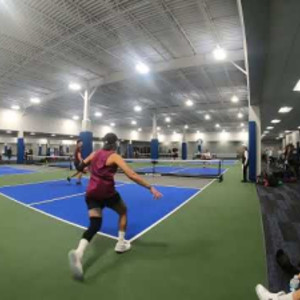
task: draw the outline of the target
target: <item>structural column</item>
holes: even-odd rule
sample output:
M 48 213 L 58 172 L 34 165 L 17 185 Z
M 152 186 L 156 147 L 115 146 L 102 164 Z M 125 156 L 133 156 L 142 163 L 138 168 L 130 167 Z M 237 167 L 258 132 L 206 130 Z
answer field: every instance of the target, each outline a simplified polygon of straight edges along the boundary
M 157 129 L 157 117 L 155 113 L 153 114 L 152 125 L 152 138 L 150 146 L 151 158 L 153 160 L 155 160 L 159 158 L 159 145 Z
M 18 133 L 17 144 L 17 163 L 19 164 L 23 164 L 24 162 L 25 146 L 24 137 L 24 133 L 23 131 L 19 131 Z
M 261 125 L 260 110 L 258 106 L 250 106 L 249 109 L 249 165 L 249 180 L 253 182 L 257 181 L 256 180 L 257 174 L 258 176 L 261 172 Z
M 83 96 L 84 103 L 84 107 L 82 125 L 82 130 L 80 133 L 80 139 L 81 139 L 83 143 L 82 154 L 83 158 L 86 158 L 93 150 L 93 134 L 91 130 L 91 122 L 89 118 L 90 99 L 91 97 L 89 93 L 88 89 L 86 89 Z
M 59 155 L 63 155 L 63 151 L 64 153 L 63 149 L 63 145 L 61 145 L 63 144 L 59 145 Z
M 132 159 L 133 157 L 133 146 L 132 141 L 131 139 L 127 145 L 127 158 Z
M 186 130 L 185 128 L 183 132 L 182 143 L 182 150 L 181 148 L 182 159 L 185 160 L 187 159 L 187 147 L 186 134 Z
M 41 156 L 42 156 L 42 145 L 39 145 L 38 148 L 38 155 Z
M 50 144 L 46 144 L 46 156 L 50 156 L 51 154 L 51 149 Z

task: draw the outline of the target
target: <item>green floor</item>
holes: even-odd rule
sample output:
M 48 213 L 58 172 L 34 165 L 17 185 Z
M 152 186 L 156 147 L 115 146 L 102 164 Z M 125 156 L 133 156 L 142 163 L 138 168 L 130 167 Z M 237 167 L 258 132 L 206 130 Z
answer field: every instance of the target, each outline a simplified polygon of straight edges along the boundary
M 178 300 L 194 299 L 201 300 L 240 300 L 256 299 L 253 287 L 259 282 L 266 283 L 266 270 L 259 204 L 254 184 L 240 184 L 240 165 L 233 167 L 227 172 L 223 183 L 215 182 L 176 213 L 135 242 L 132 251 L 123 255 L 118 255 L 113 252 L 114 241 L 99 236 L 95 239 L 84 260 L 86 272 L 85 282 L 76 282 L 70 278 L 66 257 L 68 250 L 75 246 L 82 232 L 81 230 L 47 217 L 2 197 L 0 199 L 1 224 L 0 229 L 0 298 L 4 300 L 67 300 L 72 299 L 153 300 L 167 299 Z M 64 177 L 65 171 L 40 174 L 0 177 L 0 185 L 38 181 Z

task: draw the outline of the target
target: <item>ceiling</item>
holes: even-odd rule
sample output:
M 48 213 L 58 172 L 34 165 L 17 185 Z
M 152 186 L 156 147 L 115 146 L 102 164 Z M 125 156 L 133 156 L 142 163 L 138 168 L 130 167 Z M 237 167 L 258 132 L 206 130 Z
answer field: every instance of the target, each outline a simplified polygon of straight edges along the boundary
M 300 125 L 300 93 L 292 91 L 300 77 L 300 62 L 299 58 L 300 48 L 300 20 L 299 16 L 300 6 L 300 0 L 295 0 L 283 1 L 279 0 L 265 1 L 256 0 L 250 1 L 243 0 L 243 4 L 247 42 L 249 64 L 251 104 L 259 105 L 261 109 L 262 130 L 265 130 L 267 126 L 274 126 L 274 129 L 267 133 L 265 139 L 278 137 L 280 135 L 284 135 L 286 130 L 290 131 L 297 130 Z M 279 107 L 289 106 L 294 108 L 289 114 L 282 114 L 278 113 Z M 278 119 L 282 121 L 275 125 L 270 123 L 274 119 Z
M 245 75 L 241 72 L 229 61 L 217 62 L 212 58 L 212 52 L 218 44 L 227 51 L 229 59 L 244 68 L 243 36 L 236 0 L 86 0 L 64 0 L 59 1 L 39 0 L 12 0 L 0 2 L 0 107 L 10 108 L 12 104 L 18 104 L 29 114 L 45 114 L 70 118 L 74 115 L 82 116 L 83 102 L 79 94 L 67 90 L 68 82 L 73 81 L 98 87 L 91 101 L 91 118 L 93 122 L 109 125 L 113 121 L 117 126 L 130 127 L 131 120 L 137 120 L 137 127 L 150 128 L 153 111 L 158 114 L 158 125 L 167 130 L 182 130 L 184 125 L 188 124 L 190 130 L 214 131 L 216 122 L 223 128 L 232 131 L 240 130 L 240 123 L 248 119 L 247 83 Z M 151 72 L 146 76 L 135 73 L 134 68 L 139 60 L 149 65 Z M 39 97 L 42 101 L 40 105 L 30 105 L 30 97 Z M 170 128 L 166 129 L 165 116 L 172 117 Z M 138 114 L 132 109 L 136 104 L 144 109 Z M 230 99 L 235 94 L 241 100 L 237 103 L 232 103 Z M 190 98 L 195 104 L 191 107 L 187 107 L 184 102 Z M 94 116 L 94 112 L 102 112 L 103 116 L 99 119 Z M 204 120 L 205 114 L 210 114 L 211 120 Z M 243 119 L 236 118 L 239 112 L 243 114 Z

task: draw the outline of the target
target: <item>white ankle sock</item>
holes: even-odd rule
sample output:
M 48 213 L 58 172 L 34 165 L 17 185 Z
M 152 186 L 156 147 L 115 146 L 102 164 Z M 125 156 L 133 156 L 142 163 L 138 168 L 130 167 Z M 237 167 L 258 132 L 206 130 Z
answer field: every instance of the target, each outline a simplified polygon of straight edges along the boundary
M 293 300 L 293 293 L 288 293 L 290 294 L 283 295 L 278 297 L 278 300 Z
M 119 231 L 119 241 L 124 241 L 125 237 L 125 232 L 121 231 Z
M 88 246 L 89 242 L 85 239 L 81 239 L 76 250 L 76 252 L 78 255 L 80 259 L 81 260 L 85 251 L 87 246 Z

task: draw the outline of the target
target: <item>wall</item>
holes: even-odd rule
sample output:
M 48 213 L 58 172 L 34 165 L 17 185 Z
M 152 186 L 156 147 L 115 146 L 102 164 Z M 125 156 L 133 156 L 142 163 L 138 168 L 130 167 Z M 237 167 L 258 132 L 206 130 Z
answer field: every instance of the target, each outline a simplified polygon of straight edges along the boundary
M 270 149 L 272 150 L 274 155 L 276 154 L 277 156 L 278 151 L 281 151 L 282 149 L 282 142 L 279 140 L 263 140 L 262 143 L 262 152 L 265 152 L 266 149 Z
M 0 130 L 7 130 L 18 131 L 20 130 L 28 132 L 55 133 L 55 134 L 72 135 L 78 135 L 81 130 L 81 122 L 68 119 L 51 117 L 44 115 L 26 115 L 22 116 L 21 112 L 4 109 L 0 109 Z M 138 132 L 132 128 L 131 130 L 120 128 L 110 128 L 112 127 L 96 124 L 94 124 L 92 128 L 95 137 L 103 137 L 107 133 L 112 131 L 116 133 L 120 138 L 125 139 L 150 140 L 150 133 Z
M 296 146 L 300 139 L 299 135 L 299 131 L 295 131 L 293 132 L 292 132 L 288 134 L 286 134 L 285 139 L 285 143 L 286 145 L 291 143 L 295 146 Z
M 67 119 L 51 117 L 44 115 L 26 115 L 22 116 L 21 112 L 4 109 L 0 109 L 0 130 L 24 131 L 29 132 L 37 132 L 51 134 L 51 133 L 67 135 L 78 135 L 81 129 L 81 122 Z M 195 144 L 199 139 L 203 139 L 203 147 L 209 148 L 211 152 L 233 152 L 234 146 L 229 142 L 247 143 L 248 136 L 247 132 L 212 132 L 208 133 L 187 133 L 186 139 L 189 143 L 188 152 L 188 156 L 192 157 L 196 148 Z M 94 124 L 92 130 L 95 137 L 102 137 L 107 133 L 112 131 L 116 133 L 120 139 L 142 141 L 151 141 L 151 131 L 139 132 L 135 129 L 113 128 L 98 124 Z M 52 147 L 58 147 L 61 143 L 65 148 L 68 146 L 71 152 L 74 150 L 75 140 L 45 139 L 40 139 L 32 137 L 25 137 L 25 143 L 34 150 L 34 154 L 38 154 L 38 145 L 43 145 L 43 153 L 45 153 L 45 145 L 48 144 Z M 178 133 L 167 135 L 160 133 L 158 137 L 163 149 L 170 149 L 175 147 L 181 150 L 182 134 Z M 2 151 L 5 143 L 12 146 L 15 154 L 16 138 L 7 137 L 7 135 L 0 137 L 0 151 Z M 101 146 L 101 142 L 94 142 L 94 148 L 98 150 Z M 211 142 L 219 142 L 215 143 L 208 144 Z

